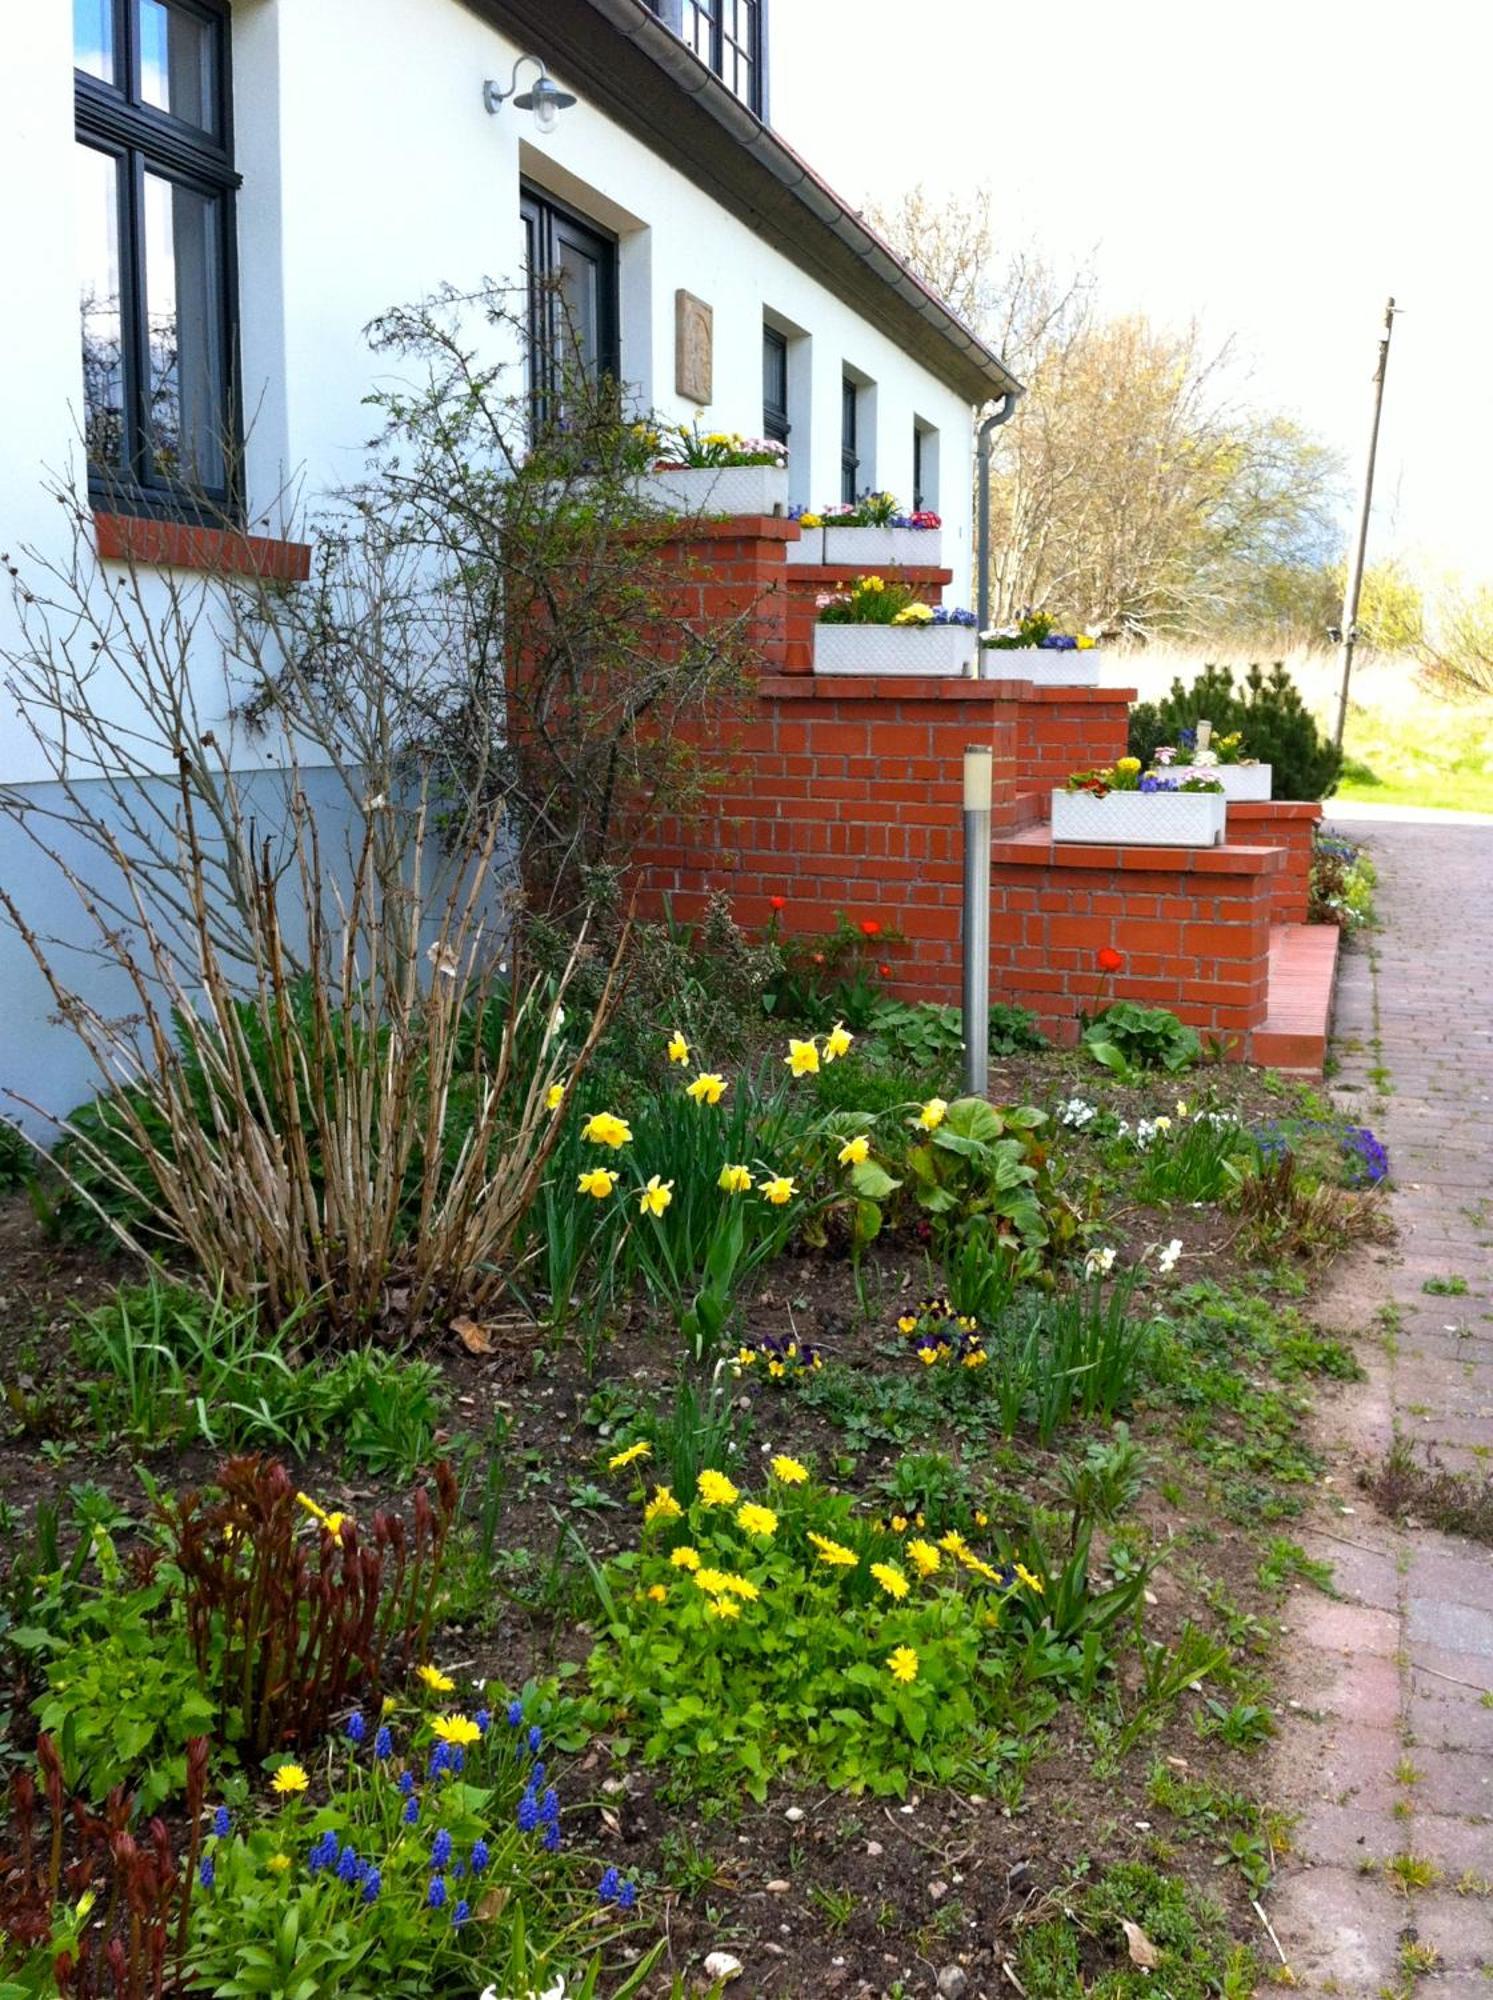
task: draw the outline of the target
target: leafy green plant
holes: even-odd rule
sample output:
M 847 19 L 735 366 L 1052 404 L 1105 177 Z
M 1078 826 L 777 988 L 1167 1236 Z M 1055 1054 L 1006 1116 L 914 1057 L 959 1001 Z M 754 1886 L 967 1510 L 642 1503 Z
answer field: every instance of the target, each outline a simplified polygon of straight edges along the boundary
M 1047 1151 L 1037 1135 L 1047 1116 L 1030 1106 L 997 1108 L 980 1098 L 962 1098 L 944 1107 L 937 1099 L 923 1112 L 904 1164 L 915 1200 L 932 1218 L 940 1238 L 965 1226 L 975 1217 L 985 1218 L 1005 1242 L 1020 1277 L 1037 1271 L 1049 1250 L 1071 1239 L 1077 1227 L 1077 1216 L 1056 1190 Z
M 872 1007 L 865 1028 L 885 1046 L 894 1059 L 918 1069 L 943 1073 L 960 1059 L 963 1047 L 962 1015 L 957 1007 L 930 1002 L 914 1003 L 879 998 Z
M 0 1194 L 12 1192 L 28 1185 L 37 1173 L 38 1164 L 37 1155 L 14 1122 L 7 1118 L 0 1116 Z
M 1209 664 L 1189 688 L 1178 678 L 1161 704 L 1139 703 L 1130 711 L 1129 752 L 1149 767 L 1159 746 L 1177 741 L 1179 731 L 1207 718 L 1219 734 L 1241 733 L 1252 757 L 1273 766 L 1273 789 L 1276 799 L 1323 800 L 1335 790 L 1341 770 L 1342 754 L 1321 730 L 1282 663 L 1277 663 L 1267 676 L 1259 665 L 1252 665 L 1239 685 L 1230 669 Z
M 1186 1026 L 1166 1009 L 1143 1007 L 1131 1002 L 1116 1001 L 1085 1025 L 1081 1044 L 1093 1059 L 1123 1078 L 1135 1069 L 1162 1069 L 1173 1074 L 1199 1061 L 1202 1046 L 1195 1030 Z
M 1141 1169 L 1135 1184 L 1136 1197 L 1144 1203 L 1213 1203 L 1221 1200 L 1238 1185 L 1247 1166 L 1259 1158 L 1256 1147 L 1237 1122 L 1223 1114 L 1204 1114 L 1175 1121 L 1168 1130 L 1155 1134 L 1142 1154 Z
M 1027 1051 L 1037 1051 L 1048 1045 L 1033 1013 L 1024 1007 L 1010 1003 L 996 1002 L 989 1008 L 989 1051 L 992 1056 L 1004 1057 Z

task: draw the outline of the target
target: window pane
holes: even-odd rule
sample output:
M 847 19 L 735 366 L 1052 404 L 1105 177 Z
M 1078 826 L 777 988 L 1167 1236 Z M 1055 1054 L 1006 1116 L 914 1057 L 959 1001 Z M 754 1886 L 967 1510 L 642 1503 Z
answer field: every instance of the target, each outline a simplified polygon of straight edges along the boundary
M 89 463 L 118 471 L 125 463 L 123 354 L 120 287 L 118 162 L 115 157 L 82 145 L 76 149 L 84 440 Z
M 221 244 L 220 201 L 147 172 L 144 183 L 145 286 L 149 345 L 147 386 L 151 463 L 157 475 L 215 491 L 225 485 L 223 380 L 223 346 L 220 320 Z
M 595 259 L 583 247 L 562 237 L 556 244 L 558 308 L 560 320 L 560 347 L 563 372 L 576 371 L 592 381 L 599 377 L 601 358 L 601 313 L 600 276 Z
M 202 130 L 217 132 L 214 33 L 209 23 L 168 0 L 139 0 L 142 101 Z
M 114 0 L 73 0 L 74 58 L 76 68 L 107 83 L 115 83 Z

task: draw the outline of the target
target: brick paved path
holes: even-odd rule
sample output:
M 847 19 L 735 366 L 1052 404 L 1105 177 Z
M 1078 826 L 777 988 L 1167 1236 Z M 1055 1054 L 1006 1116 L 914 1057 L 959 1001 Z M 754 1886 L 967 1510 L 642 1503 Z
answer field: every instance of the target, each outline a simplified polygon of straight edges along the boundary
M 1341 1067 L 1334 1093 L 1389 1145 L 1400 1239 L 1394 1254 L 1354 1261 L 1336 1316 L 1356 1332 L 1370 1381 L 1328 1419 L 1337 1426 L 1337 1522 L 1302 1541 L 1334 1566 L 1339 1600 L 1303 1591 L 1291 1603 L 1303 1663 L 1295 1693 L 1307 1718 L 1285 1728 L 1274 1781 L 1303 1815 L 1268 1909 L 1289 1961 L 1306 1990 L 1361 2000 L 1418 1989 L 1436 2000 L 1493 2000 L 1493 1581 L 1493 1548 L 1416 1528 L 1394 1529 L 1352 1485 L 1356 1469 L 1381 1457 L 1395 1434 L 1435 1448 L 1446 1465 L 1488 1475 L 1493 1462 L 1493 825 L 1379 824 L 1364 830 L 1380 872 L 1378 935 L 1347 958 L 1334 1022 Z M 1383 1865 L 1403 1855 L 1427 1862 L 1436 1875 L 1408 1892 Z M 1422 1951 L 1436 1953 L 1440 1970 L 1425 1978 L 1413 1964 Z M 1464 1280 L 1466 1293 L 1426 1293 L 1426 1282 Z

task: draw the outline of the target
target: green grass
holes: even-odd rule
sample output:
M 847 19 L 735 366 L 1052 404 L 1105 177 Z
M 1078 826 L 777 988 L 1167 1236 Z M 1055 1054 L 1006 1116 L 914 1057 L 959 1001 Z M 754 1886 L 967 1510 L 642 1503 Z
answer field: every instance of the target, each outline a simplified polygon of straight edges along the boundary
M 1344 739 L 1348 762 L 1337 795 L 1345 800 L 1493 813 L 1493 707 L 1487 704 L 1451 705 L 1407 687 L 1397 702 L 1353 707 Z

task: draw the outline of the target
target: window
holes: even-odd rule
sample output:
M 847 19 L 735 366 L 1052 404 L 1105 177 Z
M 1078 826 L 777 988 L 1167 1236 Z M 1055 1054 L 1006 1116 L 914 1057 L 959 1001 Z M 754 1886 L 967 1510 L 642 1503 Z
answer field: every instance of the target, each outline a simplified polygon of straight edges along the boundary
M 924 507 L 924 434 L 921 426 L 915 425 L 913 436 L 913 511 L 922 511 Z
M 940 435 L 937 428 L 915 417 L 913 435 L 913 511 L 938 512 L 940 484 Z
M 765 49 L 764 0 L 647 0 L 650 7 L 738 97 L 760 117 L 764 115 L 764 63 Z
M 858 490 L 857 478 L 860 461 L 858 449 L 859 386 L 848 377 L 843 377 L 842 383 L 841 496 L 842 503 L 853 505 L 857 498 Z
M 790 428 L 788 412 L 788 344 L 786 336 L 771 327 L 764 327 L 763 340 L 763 436 L 784 443 L 788 441 Z
M 529 335 L 527 362 L 528 387 L 537 429 L 563 416 L 564 382 L 577 376 L 594 383 L 616 377 L 620 368 L 617 309 L 617 248 L 615 240 L 530 188 L 520 196 L 525 238 Z
M 230 148 L 227 15 L 221 0 L 73 0 L 84 432 L 93 500 L 143 513 L 174 514 L 189 508 L 193 494 L 227 508 L 235 485 L 233 194 L 237 184 Z

